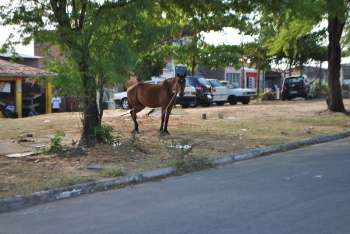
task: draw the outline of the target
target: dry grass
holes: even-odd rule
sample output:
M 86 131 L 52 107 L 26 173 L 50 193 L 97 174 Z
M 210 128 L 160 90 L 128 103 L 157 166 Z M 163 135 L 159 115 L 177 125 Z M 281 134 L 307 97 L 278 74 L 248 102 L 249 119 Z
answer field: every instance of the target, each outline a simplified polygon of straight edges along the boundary
M 322 134 L 339 132 L 350 128 L 350 117 L 343 114 L 336 114 L 325 111 L 326 107 L 323 101 L 292 101 L 290 102 L 275 102 L 253 103 L 247 106 L 242 105 L 204 108 L 186 109 L 175 108 L 170 120 L 169 129 L 172 134 L 163 138 L 159 134 L 159 116 L 153 117 L 145 117 L 146 110 L 139 117 L 141 134 L 135 137 L 130 134 L 133 126 L 129 116 L 120 116 L 124 111 L 120 110 L 106 111 L 104 118 L 104 123 L 113 126 L 115 130 L 114 134 L 119 137 L 121 145 L 115 147 L 106 145 L 100 145 L 88 150 L 87 155 L 78 155 L 66 157 L 39 155 L 20 159 L 10 159 L 0 155 L 0 197 L 22 194 L 27 194 L 35 191 L 97 179 L 102 177 L 117 176 L 172 165 L 176 165 L 180 162 L 205 159 L 257 147 L 303 139 Z M 58 130 L 62 130 L 66 133 L 64 144 L 71 144 L 72 140 L 79 140 L 81 124 L 79 114 L 75 113 L 60 113 L 21 119 L 0 119 L 0 143 L 17 139 L 21 134 L 32 133 L 35 137 L 36 143 L 24 143 L 27 148 L 38 142 L 47 143 L 52 135 Z M 87 169 L 87 165 L 92 162 L 96 162 L 102 166 L 102 170 L 96 171 Z M 191 145 L 190 149 L 177 149 L 175 145 Z M 203 113 L 207 114 L 208 120 L 200 120 Z M 350 100 L 345 100 L 346 106 L 350 110 Z M 218 117 L 219 113 L 223 113 L 223 120 Z

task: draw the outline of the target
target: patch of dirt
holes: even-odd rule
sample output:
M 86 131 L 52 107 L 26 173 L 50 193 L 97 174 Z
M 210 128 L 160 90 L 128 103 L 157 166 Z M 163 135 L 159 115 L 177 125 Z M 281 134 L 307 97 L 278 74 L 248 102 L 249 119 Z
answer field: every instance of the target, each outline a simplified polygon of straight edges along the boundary
M 325 101 L 298 101 L 253 102 L 249 105 L 234 105 L 214 106 L 207 108 L 191 108 L 185 109 L 175 108 L 170 116 L 169 125 L 170 136 L 160 136 L 159 130 L 160 118 L 158 110 L 149 115 L 150 108 L 143 110 L 138 116 L 141 133 L 134 137 L 131 133 L 133 126 L 130 116 L 125 110 L 106 110 L 103 119 L 104 124 L 111 125 L 114 129 L 113 134 L 121 140 L 117 146 L 106 145 L 98 145 L 90 149 L 84 154 L 79 152 L 62 157 L 55 155 L 39 155 L 22 158 L 8 158 L 0 155 L 0 197 L 23 194 L 55 187 L 93 180 L 122 171 L 127 174 L 172 165 L 187 158 L 195 161 L 241 151 L 252 148 L 287 142 L 327 133 L 332 133 L 345 130 L 350 128 L 350 116 L 326 111 Z M 74 142 L 78 141 L 80 136 L 81 122 L 79 113 L 58 113 L 21 119 L 0 119 L 0 152 L 14 153 L 33 149 L 36 145 L 47 144 L 56 131 L 61 130 L 66 133 L 62 143 L 71 147 Z M 19 137 L 31 133 L 34 141 L 18 142 Z M 101 170 L 91 170 L 86 167 L 93 162 L 101 166 Z M 345 100 L 346 108 L 350 110 L 350 99 Z M 205 121 L 201 117 L 204 112 L 208 116 Z

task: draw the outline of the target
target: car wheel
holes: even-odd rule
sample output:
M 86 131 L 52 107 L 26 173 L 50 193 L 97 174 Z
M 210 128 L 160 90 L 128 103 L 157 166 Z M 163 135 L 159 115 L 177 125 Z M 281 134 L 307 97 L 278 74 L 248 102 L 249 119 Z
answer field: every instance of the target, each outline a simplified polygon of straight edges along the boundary
M 189 106 L 193 107 L 197 107 L 198 103 L 198 101 L 196 99 L 195 102 L 194 102 Z
M 250 99 L 248 98 L 244 98 L 242 101 L 243 106 L 244 105 L 248 105 L 250 101 Z
M 201 101 L 201 106 L 206 107 L 210 106 L 211 102 L 210 104 L 210 101 L 206 100 L 202 100 L 204 101 Z
M 121 105 L 122 109 L 126 110 L 129 109 L 128 99 L 127 98 L 123 98 L 121 101 Z
M 181 104 L 181 107 L 184 108 L 188 108 L 189 106 L 189 104 Z
M 228 100 L 231 106 L 232 105 L 236 105 L 237 104 L 237 100 L 236 97 L 232 96 L 231 95 L 228 99 Z
M 226 103 L 222 101 L 220 102 L 216 102 L 216 105 L 221 106 L 225 104 Z

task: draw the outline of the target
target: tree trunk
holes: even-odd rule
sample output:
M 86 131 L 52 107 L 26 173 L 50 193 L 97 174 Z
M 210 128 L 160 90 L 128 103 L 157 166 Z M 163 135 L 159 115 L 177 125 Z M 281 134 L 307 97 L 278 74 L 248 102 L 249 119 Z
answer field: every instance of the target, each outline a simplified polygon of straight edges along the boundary
M 293 75 L 292 74 L 292 65 L 293 61 L 291 60 L 290 59 L 289 66 L 289 76 Z
M 83 130 L 81 139 L 81 143 L 88 146 L 95 145 L 96 141 L 95 131 L 96 127 L 100 126 L 98 106 L 97 103 L 97 95 L 96 90 L 97 87 L 95 78 L 88 73 L 88 67 L 86 63 L 82 63 L 80 66 L 80 72 L 82 80 L 83 88 L 83 94 L 84 92 L 83 101 L 84 108 L 83 115 Z
M 104 84 L 105 79 L 104 75 L 101 75 L 98 80 L 99 98 L 98 103 L 100 104 L 98 105 L 99 111 L 99 123 L 101 126 L 102 122 L 103 112 L 104 108 L 103 106 L 104 90 Z
M 245 71 L 245 63 L 244 65 L 245 61 L 243 57 L 242 60 L 242 64 L 241 62 L 242 72 L 243 86 L 243 88 L 246 88 L 246 77 L 245 74 L 246 76 Z
M 323 76 L 322 71 L 322 61 L 320 61 L 319 76 L 319 80 L 318 95 L 316 96 L 321 97 L 323 96 L 322 91 L 322 74 Z
M 340 76 L 341 52 L 340 41 L 343 29 L 345 23 L 340 21 L 339 17 L 333 16 L 328 16 L 328 32 L 329 36 L 328 55 L 328 84 L 329 90 L 327 102 L 328 108 L 330 111 L 339 112 L 345 112 L 345 108 L 343 103 L 342 92 L 340 84 Z
M 194 77 L 195 73 L 195 69 L 197 65 L 196 64 L 196 59 L 194 54 L 192 57 L 192 74 Z
M 258 65 L 257 72 L 257 93 L 259 96 L 260 90 L 260 68 Z

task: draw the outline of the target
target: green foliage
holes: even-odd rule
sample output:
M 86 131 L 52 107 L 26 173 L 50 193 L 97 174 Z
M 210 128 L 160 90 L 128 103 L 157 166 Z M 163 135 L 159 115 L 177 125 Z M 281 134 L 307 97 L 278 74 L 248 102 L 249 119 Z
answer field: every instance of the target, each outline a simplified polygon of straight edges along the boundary
M 113 135 L 113 127 L 108 125 L 101 125 L 103 126 L 99 126 L 95 127 L 94 132 L 94 134 L 97 140 L 100 142 L 107 144 L 112 144 L 114 143 L 116 139 Z
M 242 44 L 243 49 L 242 50 L 242 57 L 243 57 L 248 60 L 251 65 L 255 66 L 255 67 L 258 71 L 271 69 L 270 68 L 270 64 L 271 60 L 270 56 L 268 56 L 268 52 L 266 48 L 264 48 L 260 39 L 258 39 L 253 42 Z
M 345 25 L 344 32 L 344 37 L 343 35 L 342 39 L 341 43 L 342 41 L 343 52 L 343 56 L 350 56 L 350 26 L 349 22 Z
M 198 65 L 203 65 L 210 69 L 213 69 L 225 67 L 229 65 L 233 65 L 235 66 L 239 64 L 239 60 L 242 50 L 240 46 L 232 45 L 217 45 L 219 46 L 210 45 L 201 40 L 196 42 L 190 42 L 184 45 L 176 45 L 172 47 L 174 52 L 173 56 L 176 62 L 188 65 L 189 69 L 195 71 Z M 197 42 L 199 44 L 193 44 Z
M 271 27 L 261 21 L 263 28 L 267 26 L 271 30 L 269 35 L 265 40 L 265 46 L 269 49 L 270 53 L 277 57 L 288 58 L 290 66 L 295 65 L 301 66 L 310 59 L 319 59 L 321 62 L 325 60 L 325 54 L 327 54 L 328 66 L 329 71 L 328 82 L 330 84 L 329 97 L 327 104 L 329 110 L 337 112 L 346 112 L 342 98 L 342 93 L 339 80 L 340 79 L 339 70 L 343 47 L 340 43 L 343 37 L 343 43 L 347 41 L 349 26 L 349 17 L 350 5 L 349 1 L 341 0 L 289 0 L 285 1 L 260 1 L 262 19 L 270 19 Z M 328 35 L 328 53 L 325 49 L 317 38 L 319 33 L 315 30 L 327 31 Z M 323 23 L 326 18 L 328 25 L 325 27 Z
M 79 79 L 79 74 L 76 67 L 75 68 L 74 63 L 67 62 L 63 63 L 61 63 L 56 60 L 52 60 L 48 65 L 48 69 L 51 71 L 56 73 L 57 75 L 54 80 L 53 78 L 53 83 L 54 87 L 58 90 L 60 96 L 79 96 L 81 95 L 82 85 L 81 79 Z
M 235 65 L 239 64 L 239 60 L 240 56 L 242 50 L 240 46 L 230 45 L 220 45 L 216 46 L 210 45 L 204 45 L 201 51 L 199 56 L 199 60 L 200 64 L 202 64 L 211 69 L 216 68 L 225 67 L 229 65 Z
M 265 92 L 261 94 L 260 94 L 258 98 L 259 99 L 263 101 L 274 100 L 276 99 L 275 94 L 271 92 Z
M 329 96 L 328 95 L 328 85 L 324 80 L 322 83 L 321 90 L 321 94 L 320 92 L 319 94 L 320 83 L 319 85 L 319 80 L 317 80 L 312 84 L 311 89 L 312 97 L 318 97 L 319 95 L 320 94 L 322 98 L 323 97 Z
M 48 145 L 47 153 L 52 154 L 59 154 L 63 152 L 65 147 L 62 144 L 62 140 L 65 135 L 66 134 L 62 131 L 57 131 L 54 135 L 54 136 L 50 138 L 49 147 Z
M 148 54 L 140 55 L 135 67 L 135 72 L 139 79 L 143 80 L 147 80 L 151 78 L 153 76 L 160 76 L 161 72 L 165 65 L 164 55 L 160 52 L 157 53 L 152 53 Z

